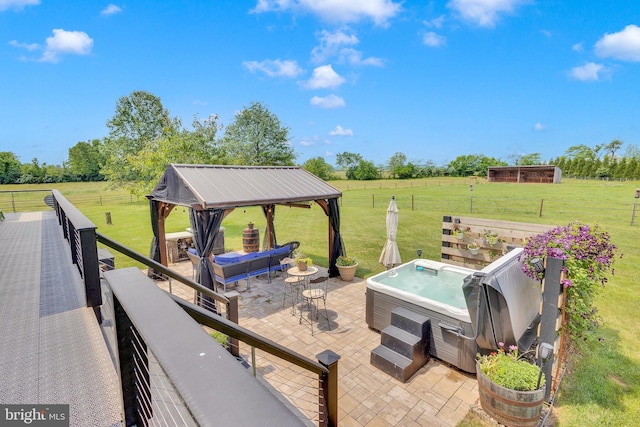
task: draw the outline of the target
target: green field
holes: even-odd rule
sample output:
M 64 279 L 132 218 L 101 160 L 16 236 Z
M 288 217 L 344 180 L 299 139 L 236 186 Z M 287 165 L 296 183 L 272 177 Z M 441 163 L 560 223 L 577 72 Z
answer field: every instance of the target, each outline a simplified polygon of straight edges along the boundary
M 640 342 L 640 279 L 640 212 L 635 225 L 631 226 L 635 190 L 640 187 L 640 182 L 564 180 L 562 184 L 549 185 L 525 184 L 490 184 L 485 181 L 459 178 L 434 178 L 417 180 L 335 181 L 330 183 L 344 192 L 341 201 L 341 229 L 347 252 L 359 260 L 358 276 L 366 277 L 385 269 L 377 261 L 386 238 L 385 225 L 386 208 L 392 195 L 396 195 L 399 211 L 398 245 L 404 261 L 415 258 L 417 248 L 423 249 L 423 258 L 440 259 L 442 216 L 453 215 L 559 225 L 564 225 L 575 220 L 602 225 L 624 256 L 615 263 L 615 274 L 596 300 L 602 319 L 599 341 L 589 345 L 571 373 L 565 376 L 553 412 L 560 426 L 636 425 L 640 415 L 640 354 L 636 347 Z M 103 183 L 56 184 L 60 191 L 98 226 L 98 231 L 143 254 L 148 254 L 152 234 L 149 222 L 149 209 L 147 201 L 134 199 L 125 192 L 106 190 Z M 276 207 L 275 222 L 278 243 L 300 240 L 302 249 L 320 265 L 327 266 L 327 218 L 318 206 L 307 209 L 280 207 Z M 258 207 L 238 208 L 224 220 L 226 248 L 230 250 L 241 248 L 242 231 L 251 221 L 264 232 L 264 216 Z M 5 213 L 21 209 L 17 199 L 37 198 L 40 207 L 43 193 L 0 193 L 0 207 Z M 182 231 L 190 225 L 186 208 L 177 207 L 168 218 L 167 232 Z M 48 186 L 0 186 L 0 190 L 44 189 Z M 116 266 L 134 265 L 122 256 L 116 256 Z M 105 225 L 105 212 L 110 212 L 113 225 Z

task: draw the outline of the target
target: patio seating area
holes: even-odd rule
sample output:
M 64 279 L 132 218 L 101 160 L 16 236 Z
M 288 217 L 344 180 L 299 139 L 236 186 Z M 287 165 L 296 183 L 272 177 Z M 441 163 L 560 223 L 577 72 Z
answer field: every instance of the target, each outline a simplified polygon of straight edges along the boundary
M 308 310 L 292 314 L 291 306 L 283 303 L 285 272 L 280 272 L 273 276 L 270 284 L 267 275 L 254 277 L 249 290 L 243 281 L 226 286 L 228 290 L 240 293 L 240 325 L 312 359 L 328 348 L 339 355 L 339 423 L 343 426 L 455 426 L 477 402 L 478 390 L 475 376 L 458 370 L 433 358 L 407 382 L 401 383 L 369 364 L 371 350 L 380 344 L 380 333 L 369 329 L 365 321 L 365 281 L 357 278 L 352 282 L 341 281 L 339 277 L 328 279 L 326 304 L 329 322 L 325 319 L 325 310 L 320 310 L 318 319 L 309 318 L 314 328 L 313 336 L 308 322 L 300 322 L 300 315 L 309 316 Z M 297 396 L 296 387 L 303 382 L 294 377 L 297 373 L 282 366 L 280 360 L 259 353 L 256 358 L 257 375 L 277 389 L 286 390 L 286 396 Z M 173 281 L 171 285 L 172 292 L 188 301 L 193 301 L 193 290 Z M 192 264 L 188 260 L 168 266 L 186 277 L 192 277 Z M 251 349 L 241 343 L 240 352 L 242 357 L 251 363 Z M 317 277 L 328 276 L 326 268 L 318 267 Z M 168 289 L 168 282 L 157 282 L 158 286 Z M 271 375 L 280 375 L 279 380 L 271 382 Z

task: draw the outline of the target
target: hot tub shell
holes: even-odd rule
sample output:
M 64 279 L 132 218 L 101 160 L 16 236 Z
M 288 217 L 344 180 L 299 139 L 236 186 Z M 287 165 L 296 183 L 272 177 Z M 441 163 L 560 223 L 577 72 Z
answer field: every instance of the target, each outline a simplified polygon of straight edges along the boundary
M 415 260 L 403 265 L 428 262 L 436 268 L 455 268 L 470 273 L 460 282 L 460 292 L 464 294 L 467 308 L 461 309 L 405 292 L 379 282 L 380 278 L 390 273 L 384 272 L 367 279 L 366 300 L 366 322 L 370 328 L 380 331 L 390 324 L 391 312 L 395 307 L 402 307 L 431 318 L 430 354 L 467 372 L 476 373 L 476 354 L 497 350 L 499 341 L 506 345 L 515 344 L 523 351 L 534 341 L 539 317 L 538 312 L 541 300 L 541 292 L 539 284 L 522 273 L 519 258 L 522 248 L 516 248 L 509 252 L 479 271 L 428 260 Z
M 391 323 L 391 311 L 399 306 L 431 318 L 430 354 L 467 372 L 474 373 L 476 365 L 475 358 L 477 351 L 477 346 L 474 340 L 468 340 L 457 336 L 449 331 L 454 330 L 464 335 L 469 336 L 473 335 L 473 328 L 467 309 L 461 309 L 453 307 L 422 297 L 405 292 L 378 282 L 379 277 L 388 273 L 384 272 L 367 279 L 366 298 L 366 321 L 369 327 L 380 332 Z M 428 260 L 415 260 L 406 264 L 415 264 L 416 261 L 432 265 L 436 268 L 451 268 L 471 274 L 473 270 Z M 460 284 L 462 288 L 462 278 Z

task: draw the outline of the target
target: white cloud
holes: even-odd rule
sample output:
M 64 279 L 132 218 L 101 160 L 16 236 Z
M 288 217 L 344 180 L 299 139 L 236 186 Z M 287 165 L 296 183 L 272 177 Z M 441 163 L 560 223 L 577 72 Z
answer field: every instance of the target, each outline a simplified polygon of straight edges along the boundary
M 253 73 L 260 71 L 271 77 L 287 77 L 289 78 L 299 76 L 304 70 L 298 66 L 297 61 L 293 60 L 281 60 L 277 59 L 275 60 L 265 60 L 260 62 L 256 61 L 247 61 L 243 62 L 243 66 Z
M 93 39 L 90 38 L 87 33 L 79 31 L 68 31 L 61 29 L 53 29 L 53 36 L 46 39 L 46 44 L 45 49 L 40 61 L 45 62 L 58 62 L 60 56 L 64 54 L 69 54 L 86 55 L 90 53 L 93 46 Z
M 330 137 L 331 136 L 353 136 L 354 134 L 352 129 L 344 129 L 341 125 L 337 125 L 335 129 L 329 132 Z
M 0 0 L 0 11 L 9 10 L 7 9 L 22 10 L 26 6 L 40 5 L 40 0 Z
M 12 40 L 8 43 L 12 46 L 20 48 L 25 49 L 28 51 L 32 51 L 35 50 L 40 49 L 40 45 L 36 43 L 29 44 L 27 43 L 22 43 L 15 41 L 17 40 Z
M 341 47 L 347 45 L 351 46 L 359 44 L 359 39 L 353 34 L 348 34 L 341 30 L 337 30 L 334 32 L 330 32 L 326 30 L 322 30 L 320 33 L 319 40 L 320 44 L 311 51 L 312 59 L 316 62 L 324 62 L 326 59 L 336 55 L 339 51 Z
M 334 71 L 331 65 L 326 65 L 320 66 L 314 69 L 312 76 L 304 85 L 305 88 L 311 89 L 334 88 L 339 86 L 345 82 L 345 79 Z
M 447 7 L 455 11 L 464 19 L 475 23 L 484 27 L 494 27 L 499 18 L 503 14 L 512 13 L 516 7 L 529 1 L 525 0 L 451 0 L 447 3 Z
M 314 96 L 310 101 L 310 105 L 322 108 L 337 108 L 346 106 L 344 99 L 336 95 L 332 94 L 325 97 Z
M 326 30 L 321 30 L 319 38 L 320 44 L 312 50 L 312 60 L 317 63 L 324 62 L 333 57 L 338 57 L 341 62 L 356 65 L 383 66 L 382 59 L 374 57 L 363 58 L 362 52 L 347 46 L 355 46 L 360 42 L 357 36 L 346 31 L 338 30 L 334 32 L 330 32 Z
M 545 29 L 541 29 L 543 30 L 540 30 L 541 34 L 542 34 L 546 37 L 552 37 L 552 35 L 553 35 L 551 31 Z
M 445 20 L 445 17 L 446 16 L 442 15 L 438 17 L 430 20 L 427 20 L 423 21 L 424 25 L 430 28 L 441 28 Z
M 577 43 L 572 46 L 572 50 L 573 50 L 577 52 L 583 52 L 584 48 L 583 49 L 583 44 L 584 43 L 580 42 L 578 43 Z
M 605 65 L 589 62 L 582 66 L 574 67 L 570 72 L 571 77 L 577 80 L 586 81 L 599 81 L 608 70 L 603 66 Z
M 116 14 L 123 11 L 122 10 L 119 6 L 118 6 L 114 4 L 109 4 L 106 8 L 101 11 L 101 14 L 104 15 L 111 15 Z
M 533 129 L 536 131 L 542 131 L 546 129 L 546 126 L 541 123 L 537 122 L 534 126 Z
M 351 0 L 347 1 L 335 0 L 258 0 L 256 6 L 249 12 L 256 13 L 262 13 L 276 11 L 286 11 L 290 10 L 295 13 L 312 13 L 329 22 L 357 22 L 364 19 L 371 19 L 376 25 L 386 25 L 388 20 L 397 15 L 401 9 L 401 4 L 390 0 Z
M 375 66 L 379 67 L 383 66 L 384 62 L 381 58 L 374 57 L 362 58 L 362 52 L 354 49 L 348 48 L 343 48 L 340 53 L 339 58 L 341 62 L 346 62 L 352 65 L 358 65 Z
M 622 31 L 611 34 L 607 33 L 596 43 L 594 48 L 597 55 L 601 57 L 611 57 L 616 59 L 635 62 L 640 61 L 640 28 L 635 25 L 627 25 Z
M 423 43 L 428 46 L 433 47 L 438 47 L 442 46 L 446 44 L 446 37 L 439 35 L 434 32 L 428 32 L 424 34 L 423 39 Z

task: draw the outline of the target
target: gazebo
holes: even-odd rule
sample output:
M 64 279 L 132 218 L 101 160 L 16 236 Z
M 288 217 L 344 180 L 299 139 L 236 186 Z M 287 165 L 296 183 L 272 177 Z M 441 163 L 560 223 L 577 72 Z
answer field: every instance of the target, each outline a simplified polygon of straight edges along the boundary
M 151 221 L 154 236 L 150 257 L 167 266 L 167 255 L 165 237 L 165 220 L 175 206 L 188 206 L 194 246 L 202 258 L 198 268 L 201 284 L 211 289 L 215 289 L 213 270 L 209 257 L 213 250 L 215 239 L 223 219 L 237 207 L 262 206 L 266 219 L 266 237 L 268 249 L 274 248 L 277 244 L 273 220 L 276 205 L 310 208 L 312 201 L 320 206 L 328 217 L 328 242 L 329 276 L 335 278 L 339 273 L 335 263 L 337 257 L 344 254 L 344 246 L 340 233 L 340 217 L 338 201 L 342 194 L 339 190 L 300 167 L 262 166 L 243 166 L 170 164 L 148 197 L 150 203 Z

